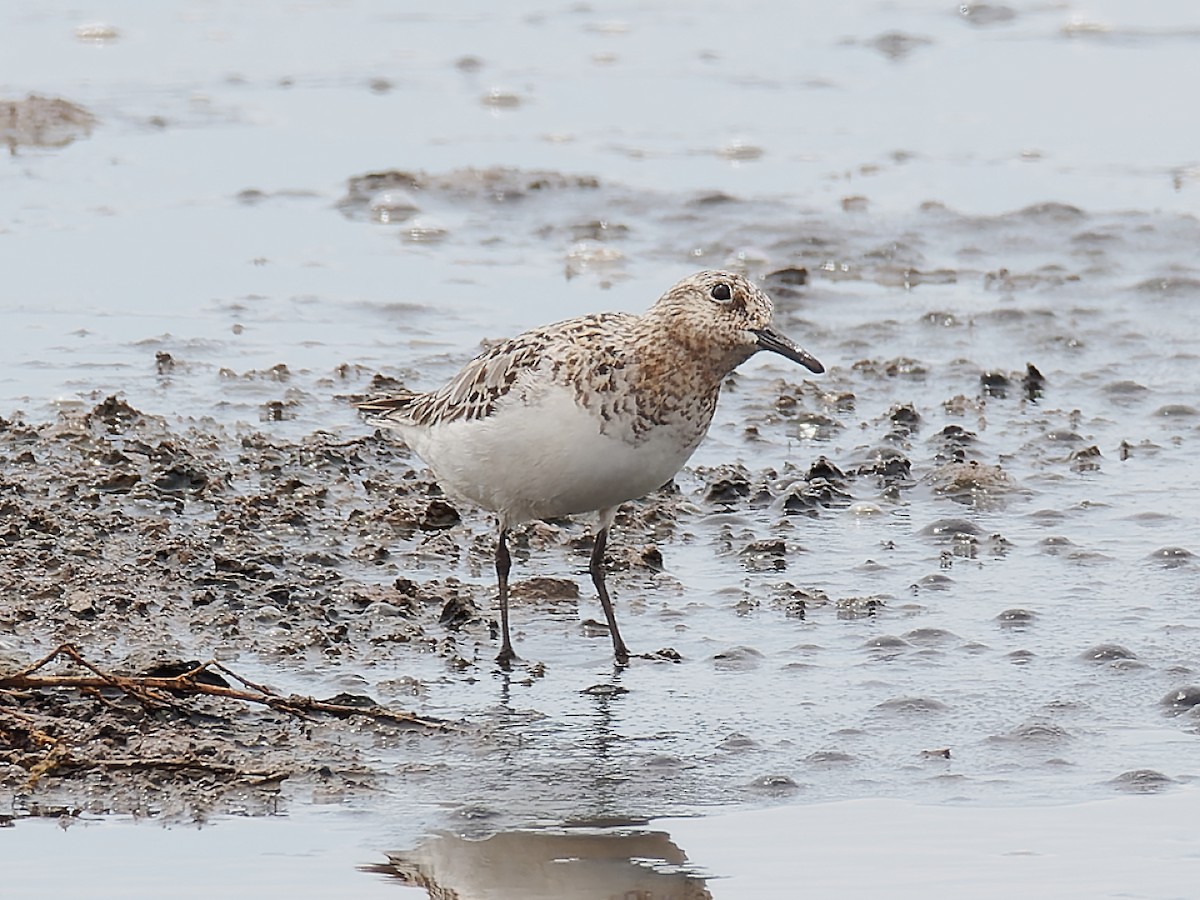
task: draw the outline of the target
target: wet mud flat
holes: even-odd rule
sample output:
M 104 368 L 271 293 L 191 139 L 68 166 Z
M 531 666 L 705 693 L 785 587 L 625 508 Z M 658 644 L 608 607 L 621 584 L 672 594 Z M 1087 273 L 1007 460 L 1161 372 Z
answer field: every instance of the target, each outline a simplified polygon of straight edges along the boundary
M 120 812 L 173 819 L 281 812 L 334 803 L 402 818 L 413 841 L 435 826 L 481 835 L 529 825 L 640 821 L 732 806 L 889 796 L 928 800 L 1090 799 L 1115 791 L 1161 791 L 1195 780 L 1197 509 L 1189 500 L 1200 412 L 1195 405 L 1198 222 L 1187 214 L 1091 211 L 1049 200 L 997 215 L 969 215 L 930 200 L 904 214 L 872 215 L 869 196 L 846 195 L 836 216 L 779 196 L 648 190 L 585 174 L 494 166 L 431 172 L 391 168 L 350 177 L 335 195 L 245 188 L 225 215 L 333 219 L 398 248 L 399 300 L 373 303 L 326 297 L 222 300 L 187 327 L 221 334 L 206 340 L 168 333 L 57 348 L 46 357 L 75 397 L 0 421 L 0 652 L 6 674 L 25 672 L 65 644 L 88 664 L 62 657 L 31 674 L 59 678 L 119 676 L 154 689 L 153 699 L 118 687 L 16 686 L 0 695 L 5 744 L 0 799 L 20 815 Z M 773 294 L 782 326 L 827 363 L 827 375 L 810 379 L 775 361 L 753 361 L 729 379 L 709 438 L 673 484 L 621 510 L 610 547 L 611 584 L 637 660 L 614 671 L 584 568 L 592 542 L 586 522 L 538 522 L 514 534 L 514 615 L 522 666 L 509 675 L 494 668 L 493 525 L 475 510 L 455 508 L 403 445 L 357 421 L 345 397 L 395 383 L 429 389 L 451 375 L 482 339 L 564 316 L 567 303 L 642 308 L 686 265 L 742 270 Z M 295 708 L 162 686 L 211 659 L 226 688 L 259 686 L 326 704 Z
M 1114 790 L 1157 791 L 1191 780 L 1197 690 L 1193 518 L 1178 489 L 1192 465 L 1198 412 L 1182 400 L 1189 355 L 1162 358 L 1156 318 L 1188 303 L 1188 284 L 1175 276 L 1090 306 L 1053 298 L 1074 283 L 1054 271 L 1028 276 L 1044 290 L 1018 290 L 1019 274 L 994 272 L 978 279 L 1003 302 L 888 311 L 884 294 L 849 327 L 837 267 L 812 279 L 795 267 L 758 273 L 787 317 L 813 323 L 804 340 L 845 358 L 818 381 L 775 365 L 749 366 L 729 380 L 710 439 L 675 482 L 621 511 L 610 552 L 613 589 L 632 649 L 646 652 L 627 669 L 613 669 L 584 570 L 591 541 L 586 522 L 537 522 L 514 535 L 514 612 L 521 665 L 512 675 L 495 669 L 491 523 L 476 511 L 455 508 L 401 443 L 360 423 L 338 398 L 380 385 L 362 365 L 300 376 L 299 403 L 266 402 L 257 426 L 141 413 L 135 397 L 111 397 L 44 421 L 0 421 L 0 623 L 4 672 L 21 672 L 59 645 L 68 643 L 100 671 L 145 678 L 178 675 L 209 659 L 272 691 L 416 714 L 420 722 L 386 721 L 367 713 L 303 714 L 202 695 L 155 707 L 122 690 L 56 688 L 0 692 L 0 718 L 6 739 L 0 790 L 15 815 L 123 812 L 171 819 L 280 812 L 293 803 L 332 802 L 410 815 L 414 834 L 437 824 L 482 835 L 518 825 L 634 821 L 722 806 L 853 796 L 1086 798 Z M 337 431 L 297 429 L 300 412 L 321 405 Z M 1161 359 L 1154 385 L 1127 378 L 1130 360 Z M 889 259 L 857 276 L 861 296 L 896 270 Z M 966 353 L 1001 346 L 1012 367 L 979 365 Z M 1036 221 L 1084 215 L 1047 207 L 1021 214 Z M 911 357 L 870 353 L 895 343 L 914 347 Z M 79 664 L 54 664 L 45 674 L 79 672 Z M 278 385 L 279 370 L 245 376 Z M 1101 335 L 1121 345 L 1120 364 Z
M 406 717 L 426 688 L 397 661 L 421 657 L 420 669 L 472 682 L 493 668 L 495 624 L 488 585 L 431 573 L 487 570 L 492 555 L 485 523 L 473 535 L 460 528 L 460 515 L 400 443 L 373 432 L 348 439 L 322 431 L 295 442 L 260 433 L 233 433 L 211 422 L 180 429 L 111 396 L 91 410 L 38 425 L 2 420 L 4 597 L 3 692 L 6 801 L 21 815 L 121 812 L 175 818 L 234 811 L 265 814 L 279 811 L 281 783 L 319 794 L 375 790 L 386 770 L 372 770 L 363 749 L 417 741 L 438 759 L 436 734 L 476 746 L 482 736 L 467 718 Z M 591 537 L 562 522 L 523 529 L 513 545 L 518 558 L 558 544 L 586 559 Z M 580 590 L 570 578 L 537 577 L 513 583 L 513 601 L 575 607 Z M 258 680 L 276 681 L 282 672 L 294 691 L 327 691 L 315 706 L 297 698 L 293 708 L 252 709 L 232 694 L 244 687 L 286 700 Z M 614 568 L 661 572 L 661 557 L 651 543 L 615 553 Z M 628 531 L 652 540 L 653 522 L 670 519 L 679 492 L 667 490 L 646 502 L 648 524 Z M 362 670 L 390 670 L 366 694 Z M 240 678 L 243 658 L 251 659 L 253 680 Z M 543 677 L 535 663 L 518 680 Z M 204 694 L 205 685 L 223 688 L 226 696 Z M 82 693 L 72 681 L 90 675 Z
M 515 640 L 524 663 L 510 674 L 495 668 L 494 525 L 477 511 L 454 506 L 402 444 L 357 420 L 346 398 L 398 383 L 433 388 L 470 354 L 449 351 L 464 323 L 418 303 L 357 312 L 404 325 L 361 360 L 314 367 L 293 350 L 266 368 L 215 367 L 242 331 L 269 328 L 277 312 L 241 305 L 227 345 L 156 338 L 126 346 L 126 388 L 0 421 L 0 648 L 5 674 L 24 672 L 65 644 L 95 669 L 62 656 L 33 673 L 51 678 L 121 676 L 153 689 L 153 698 L 115 687 L 21 686 L 0 693 L 5 744 L 0 800 L 17 815 L 125 812 L 174 820 L 341 805 L 403 820 L 410 844 L 433 827 L 481 836 L 520 826 L 643 821 L 723 807 L 880 796 L 930 800 L 1090 799 L 1116 791 L 1162 791 L 1193 780 L 1200 658 L 1196 653 L 1195 506 L 1187 500 L 1200 413 L 1194 405 L 1196 269 L 1185 260 L 1198 229 L 1191 216 L 1089 212 L 1051 201 L 999 216 L 968 216 L 931 203 L 904 218 L 822 217 L 783 201 L 714 194 L 654 196 L 589 177 L 493 168 L 432 174 L 388 170 L 353 178 L 336 207 L 352 222 L 389 231 L 434 262 L 474 247 L 481 270 L 513 254 L 563 268 L 569 287 L 596 293 L 662 289 L 648 274 L 687 257 L 743 270 L 772 293 L 780 321 L 830 367 L 817 379 L 774 361 L 753 361 L 728 379 L 710 436 L 675 482 L 620 511 L 609 550 L 610 584 L 636 660 L 616 670 L 585 571 L 592 540 L 587 521 L 537 522 L 513 534 Z M 283 706 L 162 686 L 212 659 L 224 686 L 320 700 L 326 707 Z M 438 216 L 456 228 L 431 233 Z
M 0 187 L 12 210 L 0 228 L 0 659 L 0 707 L 0 808 L 7 887 L 123 897 L 119 860 L 158 861 L 156 893 L 244 896 L 394 893 L 396 878 L 431 890 L 498 887 L 488 848 L 504 851 L 511 893 L 529 899 L 569 856 L 605 897 L 618 885 L 702 896 L 792 895 L 799 878 L 816 894 L 914 896 L 992 892 L 999 896 L 1186 896 L 1192 875 L 1200 672 L 1195 489 L 1200 281 L 1194 126 L 1162 88 L 1193 65 L 1199 32 L 1190 5 L 1019 8 L 993 5 L 763 4 L 701 10 L 472 5 L 398 16 L 393 3 L 111 8 L 111 23 L 84 23 L 75 7 L 12 5 L 0 134 L 8 153 Z M 728 381 L 710 436 L 672 486 L 624 509 L 612 536 L 609 584 L 635 660 L 616 671 L 587 574 L 588 522 L 541 522 L 516 535 L 515 672 L 494 668 L 492 522 L 446 502 L 416 459 L 356 418 L 343 396 L 368 390 L 376 374 L 420 390 L 441 384 L 485 341 L 586 311 L 644 309 L 666 285 L 700 267 L 742 270 L 774 295 L 781 324 L 830 368 L 813 380 L 776 361 L 754 360 Z
M 255 675 L 277 666 L 316 667 L 339 658 L 344 647 L 376 648 L 415 643 L 436 654 L 452 655 L 454 645 L 426 632 L 443 611 L 435 590 L 423 597 L 332 573 L 350 558 L 319 532 L 341 530 L 353 516 L 348 503 L 331 500 L 322 472 L 345 468 L 371 450 L 318 434 L 303 446 L 191 429 L 178 432 L 113 398 L 84 415 L 37 428 L 4 421 L 5 547 L 4 674 L 31 669 L 33 653 L 53 652 L 55 643 L 69 644 L 86 660 L 63 656 L 37 672 L 44 677 L 117 674 L 149 681 L 187 674 L 205 659 L 226 660 L 227 670 L 191 674 L 190 680 L 231 689 L 259 688 L 258 681 L 240 682 L 233 670 L 244 653 L 256 657 Z M 235 809 L 263 815 L 279 810 L 279 782 L 300 776 L 318 793 L 346 789 L 361 752 L 354 707 L 374 706 L 372 699 L 326 683 L 316 686 L 341 717 L 324 740 L 325 716 L 314 709 L 248 708 L 245 702 L 166 689 L 60 688 L 4 691 L 5 789 L 16 812 L 41 810 L 199 816 Z M 384 715 L 373 741 L 404 740 L 407 722 Z M 430 501 L 415 499 L 412 515 L 424 513 Z M 408 690 L 402 682 L 392 687 L 391 702 Z M 436 730 L 439 724 L 414 722 L 415 730 Z M 305 486 L 287 471 L 305 469 Z M 375 441 L 384 459 L 395 452 Z M 380 508 L 371 519 L 381 524 L 386 513 Z M 413 494 L 434 492 L 425 482 Z

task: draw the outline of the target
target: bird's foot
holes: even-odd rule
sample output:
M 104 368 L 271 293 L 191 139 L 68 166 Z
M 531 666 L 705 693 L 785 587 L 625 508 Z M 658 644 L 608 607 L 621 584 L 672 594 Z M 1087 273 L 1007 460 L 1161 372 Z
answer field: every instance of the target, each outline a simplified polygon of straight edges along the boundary
M 496 661 L 500 668 L 506 671 L 511 670 L 513 663 L 519 660 L 519 658 L 507 642 L 501 649 L 496 657 Z

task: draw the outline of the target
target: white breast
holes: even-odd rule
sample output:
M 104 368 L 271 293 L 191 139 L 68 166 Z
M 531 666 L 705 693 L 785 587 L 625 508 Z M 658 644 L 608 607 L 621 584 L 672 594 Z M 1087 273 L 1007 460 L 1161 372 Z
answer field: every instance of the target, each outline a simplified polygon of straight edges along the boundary
M 601 431 L 601 419 L 575 403 L 574 392 L 565 386 L 550 384 L 511 402 L 501 403 L 488 418 L 435 424 L 428 427 L 398 426 L 407 443 L 432 469 L 443 488 L 500 515 L 505 526 L 532 519 L 564 516 L 614 507 L 627 500 L 645 495 L 670 480 L 693 453 L 704 433 L 692 426 L 657 426 L 637 444 Z

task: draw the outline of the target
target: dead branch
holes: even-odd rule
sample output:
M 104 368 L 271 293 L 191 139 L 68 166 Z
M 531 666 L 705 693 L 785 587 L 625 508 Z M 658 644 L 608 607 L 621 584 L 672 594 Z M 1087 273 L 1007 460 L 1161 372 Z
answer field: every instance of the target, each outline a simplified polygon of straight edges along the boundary
M 187 708 L 172 699 L 172 695 L 208 695 L 263 705 L 304 719 L 312 712 L 343 717 L 359 715 L 380 721 L 443 730 L 449 727 L 449 723 L 375 705 L 362 706 L 324 701 L 296 695 L 284 697 L 246 679 L 213 659 L 182 674 L 170 677 L 121 675 L 104 671 L 90 662 L 72 644 L 63 644 L 29 667 L 9 675 L 0 674 L 0 691 L 41 690 L 59 688 L 86 690 L 116 689 L 149 707 L 168 707 L 187 712 Z M 69 674 L 37 674 L 58 657 L 65 657 L 86 669 L 91 675 Z M 200 680 L 204 673 L 213 674 L 218 670 L 248 688 L 244 690 Z
M 168 697 L 156 696 L 145 689 L 151 686 L 139 684 L 138 680 L 104 672 L 85 658 L 76 647 L 70 644 L 63 644 L 31 666 L 12 676 L 12 689 L 20 689 L 23 684 L 27 688 L 38 686 L 37 682 L 49 676 L 38 676 L 34 674 L 60 656 L 65 656 L 95 675 L 95 679 L 81 679 L 80 689 L 92 689 L 108 687 L 120 690 L 150 709 L 172 708 L 182 712 L 186 710 Z M 0 675 L 0 689 L 6 689 L 8 679 Z

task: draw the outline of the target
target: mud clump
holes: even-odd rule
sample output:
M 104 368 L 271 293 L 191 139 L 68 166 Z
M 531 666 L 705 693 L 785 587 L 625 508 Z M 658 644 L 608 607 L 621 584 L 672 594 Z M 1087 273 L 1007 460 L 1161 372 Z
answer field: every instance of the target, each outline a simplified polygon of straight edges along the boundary
M 437 488 L 396 457 L 402 451 L 372 435 L 346 442 L 319 431 L 296 443 L 209 426 L 181 431 L 113 396 L 80 415 L 33 426 L 7 419 L 0 429 L 0 677 L 9 678 L 57 643 L 79 648 L 95 668 L 163 680 L 197 668 L 196 659 L 247 654 L 260 660 L 375 660 L 394 658 L 396 644 L 418 644 L 450 662 L 475 657 L 478 635 L 463 626 L 480 620 L 478 606 L 489 601 L 453 579 L 421 582 L 379 575 L 378 548 L 392 543 L 386 509 L 407 511 L 412 523 L 443 530 L 458 513 L 437 497 Z M 0 690 L 0 803 L 22 806 L 35 787 L 39 804 L 74 808 L 85 783 L 88 810 L 191 816 L 238 807 L 270 813 L 286 778 L 339 783 L 361 755 L 340 726 L 211 697 L 185 704 L 157 691 L 155 701 L 111 689 L 111 683 L 77 665 L 69 673 L 55 665 L 55 679 L 81 674 L 102 679 L 84 692 L 62 688 Z M 330 774 L 317 775 L 314 759 L 322 759 Z M 319 683 L 303 686 L 308 694 L 327 690 Z
M 483 200 L 490 203 L 512 203 L 535 195 L 566 191 L 593 191 L 600 187 L 600 182 L 593 176 L 569 175 L 543 170 L 524 170 L 502 167 L 492 167 L 481 169 L 461 169 L 439 174 L 391 170 L 367 173 L 349 179 L 346 194 L 338 204 L 344 213 L 355 218 L 364 215 L 375 199 L 384 192 L 403 192 L 412 197 L 428 196 L 459 203 Z
M 64 147 L 78 140 L 89 136 L 97 123 L 96 117 L 85 108 L 62 98 L 31 94 L 22 100 L 0 100 L 0 141 L 8 146 L 10 154 L 15 155 L 19 147 Z

